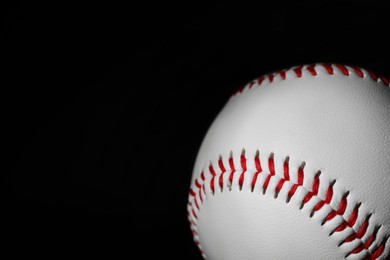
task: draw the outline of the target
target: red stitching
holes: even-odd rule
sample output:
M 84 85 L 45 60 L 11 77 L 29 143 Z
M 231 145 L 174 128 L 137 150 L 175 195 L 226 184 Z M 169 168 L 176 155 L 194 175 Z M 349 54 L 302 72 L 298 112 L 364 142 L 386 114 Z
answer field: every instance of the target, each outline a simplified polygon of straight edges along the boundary
M 342 73 L 343 74 L 346 76 L 349 76 L 349 72 L 346 66 L 339 64 L 335 64 L 335 65 Z
M 284 81 L 286 78 L 286 72 L 287 71 L 283 70 L 279 72 L 279 74 Z
M 342 75 L 347 76 L 356 75 L 360 78 L 365 78 L 366 75 L 369 75 L 371 79 L 377 82 L 381 81 L 385 85 L 389 87 L 390 85 L 389 79 L 383 76 L 375 74 L 372 71 L 363 69 L 356 66 L 348 66 L 340 64 L 313 64 L 309 65 L 301 66 L 291 68 L 286 70 L 282 70 L 278 72 L 260 76 L 259 78 L 237 89 L 233 94 L 234 95 L 241 93 L 246 89 L 253 89 L 255 85 L 259 86 L 263 84 L 267 79 L 270 84 L 275 81 L 275 76 L 279 76 L 282 80 L 286 80 L 288 75 L 287 72 L 291 70 L 295 74 L 297 78 L 301 78 L 303 75 L 303 70 L 308 71 L 311 76 L 317 76 L 319 72 L 315 69 L 320 66 L 324 68 L 328 75 L 334 75 L 334 67 L 341 72 Z
M 297 175 L 297 183 L 292 186 L 288 193 L 287 203 L 289 201 L 290 201 L 291 198 L 295 193 L 298 187 L 302 186 L 304 181 L 304 174 L 303 169 L 305 164 L 304 163 L 299 167 Z
M 302 67 L 304 66 L 300 66 L 298 67 L 293 69 L 295 73 L 298 78 L 301 78 L 302 74 Z
M 356 239 L 361 239 L 365 234 L 367 230 L 369 222 L 369 219 L 371 215 L 370 213 L 369 215 L 363 223 L 357 232 L 351 235 L 342 242 L 342 244 L 346 242 L 351 242 L 355 240 Z
M 245 150 L 243 150 L 240 156 L 240 160 L 241 166 L 244 172 L 245 171 L 247 170 L 247 168 L 245 154 Z
M 190 188 L 190 192 L 189 192 L 192 197 L 193 197 L 197 194 L 191 189 Z
M 368 72 L 371 77 L 374 81 L 377 81 L 378 80 L 378 76 L 373 72 L 369 70 L 368 71 Z
M 201 187 L 201 185 L 197 179 L 196 178 L 195 183 L 196 187 L 199 188 Z
M 255 83 L 253 81 L 249 83 L 249 89 L 252 88 Z
M 245 150 L 243 150 L 240 157 L 240 161 L 242 170 L 243 170 L 239 178 L 239 188 L 241 191 L 244 181 L 244 176 L 247 170 L 247 167 L 245 154 Z
M 313 64 L 306 67 L 306 69 L 314 76 L 318 75 L 317 74 L 316 70 L 315 69 L 315 64 Z
M 225 167 L 223 163 L 222 156 L 220 156 L 218 161 L 218 165 L 221 171 L 221 172 L 225 172 L 226 171 Z
M 351 66 L 357 75 L 362 78 L 364 77 L 364 73 L 363 73 L 362 69 L 355 66 Z
M 323 64 L 323 66 L 327 71 L 329 75 L 333 75 L 334 73 L 334 71 L 331 65 L 329 64 Z
M 359 210 L 361 203 L 357 204 L 346 220 L 344 215 L 348 204 L 348 198 L 349 192 L 346 192 L 341 199 L 337 210 L 333 209 L 322 221 L 322 225 L 340 215 L 344 220 L 334 230 L 330 235 L 336 232 L 342 232 L 348 227 L 352 229 L 352 234 L 340 242 L 339 246 L 345 243 L 350 243 L 356 240 L 360 240 L 360 243 L 349 253 L 344 257 L 366 251 L 368 255 L 368 259 L 376 259 L 381 256 L 384 251 L 385 245 L 389 237 L 384 238 L 380 243 L 377 243 L 376 247 L 370 251 L 369 249 L 377 238 L 377 233 L 381 226 L 374 229 L 368 239 L 364 242 L 361 240 L 366 233 L 370 224 L 369 220 L 372 214 L 369 214 L 360 226 L 356 227 L 357 231 L 353 230 L 359 215 Z M 194 183 L 194 187 L 189 189 L 189 197 L 188 216 L 190 220 L 190 225 L 196 228 L 197 224 L 191 220 L 191 215 L 195 220 L 199 219 L 197 213 L 200 209 L 199 201 L 197 199 L 197 194 L 203 204 L 202 191 L 206 194 L 204 182 L 205 178 L 203 170 Z M 218 162 L 220 173 L 216 173 L 211 162 L 208 168 L 211 179 L 210 184 L 211 194 L 215 194 L 214 179 L 219 176 L 219 185 L 222 192 L 224 184 L 222 174 L 229 171 L 225 168 L 221 155 Z M 318 171 L 313 180 L 311 188 L 302 200 L 301 208 L 314 197 L 318 197 L 318 192 L 321 185 L 320 176 L 322 171 Z M 286 157 L 283 166 L 283 176 L 277 176 L 281 179 L 276 186 L 275 191 L 275 198 L 281 190 L 285 182 L 291 182 L 290 175 L 289 157 Z M 329 206 L 333 198 L 333 187 L 336 181 L 332 181 L 329 185 L 324 199 L 321 199 L 314 207 L 311 216 L 317 211 L 321 210 L 327 203 Z M 305 173 L 304 172 L 305 163 L 303 162 L 297 171 L 297 181 L 292 186 L 288 192 L 288 202 L 299 187 L 303 187 Z M 272 152 L 268 159 L 268 168 L 269 172 L 263 184 L 263 194 L 266 190 L 272 177 L 276 176 L 274 156 Z M 251 190 L 254 191 L 259 174 L 263 171 L 261 165 L 259 153 L 257 150 L 254 160 L 255 171 L 251 181 Z M 238 180 L 239 189 L 241 190 L 245 180 L 245 173 L 248 171 L 247 166 L 247 160 L 244 149 L 240 156 L 240 164 L 242 172 Z M 233 177 L 236 170 L 232 153 L 231 152 L 228 160 L 230 169 L 228 188 L 230 188 L 233 182 Z M 203 255 L 199 241 L 196 242 Z M 193 236 L 197 235 L 196 231 Z
M 212 176 L 210 183 L 210 187 L 213 194 L 215 191 L 214 182 L 216 175 L 216 173 L 211 163 L 210 162 L 209 171 Z
M 260 85 L 261 85 L 265 78 L 264 76 L 260 76 L 257 81 L 259 86 Z
M 346 257 L 352 254 L 357 254 L 364 250 L 368 250 L 369 248 L 373 243 L 376 239 L 376 236 L 378 231 L 380 227 L 377 227 L 369 238 L 365 243 L 360 243 L 359 246 L 358 246 L 348 254 L 347 255 Z M 372 252 L 368 258 L 369 259 L 375 259 L 379 257 L 382 253 L 384 249 L 384 246 L 387 240 L 388 239 L 384 239 L 384 241 L 375 249 L 373 253 Z
M 272 74 L 270 74 L 268 75 L 269 83 L 272 83 L 274 78 L 274 75 Z
M 234 171 L 235 171 L 235 168 L 233 159 L 232 152 L 229 158 L 229 165 L 231 170 Z
M 389 86 L 390 82 L 389 83 L 389 79 L 385 78 L 384 76 L 380 76 L 380 78 L 384 84 Z
M 269 158 L 268 162 L 268 166 L 270 174 L 268 175 L 267 176 L 267 177 L 263 185 L 263 193 L 265 193 L 268 187 L 270 180 L 273 176 L 275 176 L 274 162 L 274 158 L 272 153 L 271 156 Z
M 255 165 L 257 172 L 262 172 L 262 169 L 260 160 L 259 155 L 259 151 L 256 152 L 255 161 Z
M 312 215 L 314 212 L 318 211 L 326 204 L 330 204 L 332 200 L 333 194 L 333 188 L 334 182 L 333 182 L 329 185 L 325 198 L 325 200 L 322 200 L 316 204 L 316 205 L 313 209 Z M 337 211 L 336 213 L 332 218 L 337 215 Z M 327 221 L 329 220 L 325 219 L 325 222 L 322 222 L 325 224 L 326 220 Z M 342 213 L 344 213 L 343 211 Z
M 202 192 L 202 188 L 200 188 L 199 191 L 198 195 L 199 193 L 199 197 L 201 201 L 202 204 L 203 202 L 203 197 Z M 204 188 L 204 185 L 201 186 Z
M 323 223 L 324 224 L 329 221 L 333 219 L 335 216 L 339 215 L 343 215 L 347 206 L 347 197 L 349 193 L 345 194 L 347 195 L 344 195 L 340 202 L 338 210 L 334 210 L 328 214 L 328 215 L 325 219 Z M 330 186 L 328 190 L 328 192 L 332 192 L 333 195 L 333 188 Z M 327 192 L 327 196 L 328 198 L 328 194 Z
M 312 197 L 317 196 L 320 184 L 320 180 L 319 177 L 321 172 L 319 171 L 316 175 L 313 181 L 312 190 L 305 196 L 303 200 L 302 205 L 301 207 L 305 206 L 303 205 L 310 201 Z
M 372 256 L 368 259 L 370 260 L 374 260 L 380 257 L 382 254 L 384 250 L 385 246 L 386 243 L 389 238 L 386 238 L 374 251 L 371 255 Z
M 260 160 L 259 155 L 259 151 L 256 151 L 255 159 L 254 159 L 256 170 L 256 171 L 252 179 L 251 184 L 251 189 L 253 192 L 257 181 L 258 174 L 259 175 L 262 171 L 262 169 Z
M 218 161 L 218 165 L 221 171 L 221 173 L 219 179 L 219 185 L 222 192 L 223 190 L 223 176 L 226 171 L 226 169 L 223 163 L 222 156 L 220 156 Z
M 287 157 L 284 162 L 283 165 L 283 172 L 284 178 L 281 179 L 278 183 L 275 189 L 275 198 L 277 197 L 281 189 L 282 189 L 285 182 L 290 180 L 289 171 L 289 157 Z

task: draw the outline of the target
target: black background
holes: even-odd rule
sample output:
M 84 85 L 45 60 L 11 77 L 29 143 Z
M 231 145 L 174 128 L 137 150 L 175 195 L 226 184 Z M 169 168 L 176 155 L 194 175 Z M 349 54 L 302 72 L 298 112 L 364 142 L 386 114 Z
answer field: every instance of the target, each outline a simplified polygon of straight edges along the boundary
M 340 63 L 365 67 L 385 76 L 390 77 L 389 24 L 388 6 L 382 5 L 310 5 L 304 4 L 269 6 L 244 6 L 220 4 L 202 6 L 159 3 L 131 4 L 124 5 L 94 2 L 34 3 L 30 1 L 13 1 L 3 9 L 4 68 L 3 73 L 3 139 L 8 145 L 3 147 L 6 152 L 5 162 L 11 164 L 11 170 L 5 170 L 3 215 L 9 218 L 3 223 L 9 232 L 4 232 L 7 242 L 4 246 L 16 256 L 25 255 L 55 258 L 59 256 L 106 256 L 112 259 L 120 256 L 136 259 L 176 258 L 181 259 L 202 259 L 192 240 L 186 217 L 187 194 L 196 153 L 209 125 L 235 89 L 260 75 L 300 64 L 321 62 Z

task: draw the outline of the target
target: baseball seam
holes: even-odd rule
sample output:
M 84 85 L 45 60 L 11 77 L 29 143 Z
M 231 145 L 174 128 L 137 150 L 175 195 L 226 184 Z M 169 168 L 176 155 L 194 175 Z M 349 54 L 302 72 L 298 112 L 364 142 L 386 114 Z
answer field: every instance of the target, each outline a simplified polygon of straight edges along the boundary
M 382 82 L 385 86 L 390 87 L 390 81 L 385 77 L 377 74 L 369 70 L 354 66 L 348 66 L 340 64 L 312 64 L 310 65 L 294 67 L 290 69 L 268 74 L 251 81 L 243 86 L 237 89 L 233 94 L 233 96 L 242 93 L 255 87 L 259 87 L 267 83 L 274 83 L 276 76 L 283 80 L 287 79 L 289 75 L 293 75 L 297 78 L 302 78 L 305 71 L 309 72 L 308 74 L 314 77 L 318 75 L 317 69 L 320 67 L 323 67 L 328 75 L 339 75 L 348 76 L 355 75 L 362 79 L 369 78 L 377 83 Z M 289 74 L 288 71 L 292 71 L 294 73 Z M 337 71 L 341 73 L 337 73 Z
M 267 174 L 262 170 L 258 152 L 254 160 L 255 169 L 247 169 L 246 164 L 245 149 L 239 158 L 241 169 L 236 169 L 232 152 L 228 162 L 229 168 L 225 167 L 221 155 L 218 161 L 218 174 L 215 170 L 215 168 L 211 162 L 208 169 L 209 175 L 205 176 L 205 171 L 202 171 L 195 180 L 189 191 L 188 214 L 191 228 L 195 242 L 203 256 L 206 256 L 202 249 L 197 231 L 197 215 L 205 198 L 209 193 L 214 194 L 215 190 L 219 188 L 222 193 L 225 185 L 223 176 L 229 174 L 227 186 L 231 191 L 232 185 L 238 185 L 240 191 L 246 177 L 245 173 L 252 171 L 254 172 L 251 182 L 251 190 L 254 191 L 254 187 L 258 184 L 258 176 L 262 174 L 266 175 L 262 187 L 262 194 L 266 193 L 271 179 L 276 177 L 280 178 L 273 192 L 275 198 L 277 198 L 280 191 L 288 182 L 292 185 L 288 193 L 286 204 L 288 203 L 295 193 L 298 188 L 305 190 L 306 194 L 301 202 L 300 209 L 302 209 L 307 203 L 315 198 L 319 201 L 314 207 L 309 217 L 312 217 L 326 205 L 330 206 L 332 209 L 323 220 L 321 225 L 332 221 L 337 215 L 343 218 L 342 222 L 328 235 L 332 236 L 335 233 L 344 231 L 348 228 L 353 230 L 351 235 L 339 242 L 339 247 L 344 244 L 359 241 L 358 245 L 351 251 L 344 256 L 346 258 L 351 255 L 355 255 L 363 252 L 367 253 L 369 259 L 376 259 L 380 257 L 385 249 L 385 245 L 389 239 L 388 234 L 378 239 L 377 235 L 381 225 L 375 225 L 370 235 L 366 234 L 370 226 L 375 224 L 369 222 L 373 213 L 366 214 L 363 223 L 357 223 L 361 203 L 357 203 L 349 216 L 346 216 L 349 192 L 343 194 L 337 208 L 333 208 L 331 204 L 333 198 L 335 197 L 333 193 L 333 187 L 335 180 L 327 184 L 328 185 L 325 198 L 319 198 L 318 193 L 320 185 L 325 185 L 320 180 L 321 170 L 316 173 L 310 190 L 302 185 L 305 178 L 304 169 L 305 165 L 304 161 L 297 171 L 297 177 L 294 183 L 290 178 L 289 156 L 285 158 L 282 177 L 276 175 L 273 154 L 270 154 L 268 161 L 268 168 L 269 172 Z M 289 77 L 301 78 L 304 76 L 311 76 L 315 77 L 319 74 L 317 70 L 321 67 L 329 75 L 356 76 L 363 79 L 369 79 L 377 83 L 381 83 L 389 88 L 390 82 L 388 79 L 372 72 L 355 66 L 349 66 L 338 64 L 310 64 L 312 65 L 299 66 L 262 76 L 241 87 L 233 93 L 232 97 L 247 91 L 264 85 L 273 83 L 276 79 L 285 80 Z M 234 175 L 241 171 L 237 183 L 234 183 Z M 205 189 L 208 182 L 209 184 L 209 189 Z M 209 182 L 206 181 L 210 178 Z
M 299 188 L 303 190 L 306 194 L 301 201 L 300 210 L 310 201 L 315 198 L 318 200 L 311 212 L 310 219 L 326 205 L 331 206 L 331 210 L 322 221 L 321 225 L 331 221 L 337 216 L 341 217 L 343 221 L 328 235 L 331 236 L 335 233 L 351 230 L 351 234 L 346 238 L 339 242 L 339 247 L 345 243 L 350 243 L 356 241 L 360 241 L 354 249 L 345 255 L 346 258 L 351 255 L 355 255 L 364 252 L 367 254 L 368 259 L 376 259 L 380 257 L 384 251 L 386 242 L 390 237 L 384 237 L 378 238 L 377 234 L 381 226 L 370 223 L 370 219 L 373 213 L 368 213 L 364 218 L 365 220 L 361 223 L 357 224 L 361 203 L 357 203 L 349 216 L 345 215 L 348 202 L 349 191 L 342 195 L 338 208 L 334 208 L 331 203 L 334 198 L 334 192 L 333 187 L 336 181 L 334 180 L 327 184 L 324 184 L 320 179 L 321 171 L 317 171 L 309 189 L 303 186 L 305 175 L 305 162 L 301 163 L 296 172 L 296 181 L 292 181 L 288 155 L 283 162 L 283 173 L 277 175 L 275 169 L 274 154 L 270 153 L 267 164 L 268 168 L 268 173 L 263 170 L 263 164 L 260 160 L 259 151 L 257 151 L 253 161 L 254 169 L 247 168 L 247 160 L 244 149 L 239 158 L 235 158 L 240 162 L 240 167 L 236 167 L 232 151 L 228 160 L 229 167 L 225 166 L 222 156 L 219 157 L 217 168 L 211 162 L 207 170 L 202 172 L 195 181 L 189 192 L 188 213 L 190 224 L 194 239 L 202 255 L 206 257 L 201 245 L 197 231 L 197 225 L 198 215 L 200 208 L 207 196 L 214 194 L 218 188 L 222 193 L 226 186 L 230 192 L 233 185 L 238 185 L 240 192 L 249 172 L 253 173 L 252 178 L 249 180 L 252 193 L 260 184 L 263 196 L 269 189 L 269 184 L 272 178 L 279 178 L 273 192 L 274 197 L 278 198 L 279 193 L 288 182 L 292 185 L 289 188 L 286 203 L 289 203 L 291 199 Z M 318 192 L 321 185 L 328 185 L 325 198 L 319 198 Z M 375 225 L 370 234 L 366 235 L 370 225 Z M 265 175 L 263 180 L 259 183 L 258 178 L 260 174 Z M 238 179 L 233 177 L 239 173 Z M 228 174 L 227 181 L 224 176 Z M 362 240 L 365 235 L 366 237 L 365 241 Z

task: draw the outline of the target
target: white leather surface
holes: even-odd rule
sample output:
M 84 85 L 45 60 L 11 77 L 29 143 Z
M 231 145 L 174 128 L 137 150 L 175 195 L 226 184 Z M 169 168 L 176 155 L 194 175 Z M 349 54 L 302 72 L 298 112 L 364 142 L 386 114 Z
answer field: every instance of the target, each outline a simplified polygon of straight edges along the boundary
M 366 235 L 358 242 L 337 246 L 348 234 L 348 228 L 339 234 L 328 236 L 332 226 L 336 225 L 337 219 L 321 227 L 321 221 L 326 215 L 326 207 L 318 214 L 310 218 L 310 205 L 299 211 L 300 203 L 304 195 L 297 194 L 289 204 L 285 203 L 287 189 L 283 189 L 279 197 L 275 200 L 270 188 L 264 196 L 258 189 L 250 193 L 250 185 L 244 185 L 242 192 L 236 187 L 207 197 L 197 211 L 198 218 L 189 217 L 197 224 L 190 227 L 196 231 L 198 241 L 207 259 L 342 259 L 359 242 L 365 242 L 376 226 L 381 225 L 375 241 L 368 250 L 374 250 L 390 233 L 390 89 L 381 82 L 373 81 L 365 70 L 365 79 L 359 77 L 349 68 L 351 75 L 345 76 L 334 66 L 334 75 L 330 75 L 321 65 L 315 67 L 318 76 L 313 76 L 304 68 L 302 78 L 297 78 L 293 71 L 287 71 L 287 80 L 282 80 L 280 76 L 275 76 L 273 84 L 266 83 L 247 89 L 231 98 L 215 120 L 205 138 L 200 149 L 195 163 L 192 182 L 194 183 L 201 171 L 206 170 L 210 163 L 216 166 L 220 155 L 226 163 L 232 151 L 238 166 L 239 155 L 244 148 L 248 162 L 248 169 L 256 167 L 248 161 L 252 161 L 258 149 L 262 163 L 266 164 L 270 154 L 274 153 L 276 175 L 283 175 L 282 167 L 285 157 L 290 156 L 291 180 L 296 182 L 296 174 L 292 171 L 305 162 L 305 178 L 304 187 L 310 191 L 315 174 L 321 169 L 321 184 L 318 197 L 324 199 L 330 181 L 336 180 L 334 187 L 334 196 L 328 210 L 337 209 L 341 198 L 349 190 L 347 209 L 344 216 L 347 220 L 356 205 L 360 201 L 359 216 L 353 228 L 358 229 L 368 214 L 372 213 Z M 364 249 L 360 254 L 350 255 L 347 259 L 361 259 L 368 254 Z M 385 251 L 379 259 L 384 259 L 389 255 L 390 241 L 386 241 Z M 206 174 L 206 183 L 212 177 Z

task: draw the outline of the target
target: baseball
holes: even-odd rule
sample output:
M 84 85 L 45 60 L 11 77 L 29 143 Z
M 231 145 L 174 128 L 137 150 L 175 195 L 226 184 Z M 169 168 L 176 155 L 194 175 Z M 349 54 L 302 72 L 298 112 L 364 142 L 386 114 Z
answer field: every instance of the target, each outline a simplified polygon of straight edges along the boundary
M 194 165 L 188 203 L 188 216 L 194 240 L 204 258 L 229 260 L 262 259 L 388 259 L 390 255 L 390 89 L 388 79 L 362 68 L 337 64 L 314 64 L 295 67 L 259 77 L 244 86 L 231 96 L 210 127 L 201 145 Z

